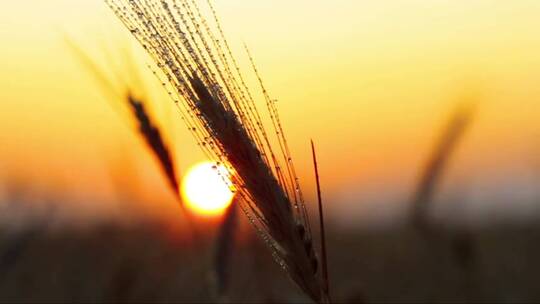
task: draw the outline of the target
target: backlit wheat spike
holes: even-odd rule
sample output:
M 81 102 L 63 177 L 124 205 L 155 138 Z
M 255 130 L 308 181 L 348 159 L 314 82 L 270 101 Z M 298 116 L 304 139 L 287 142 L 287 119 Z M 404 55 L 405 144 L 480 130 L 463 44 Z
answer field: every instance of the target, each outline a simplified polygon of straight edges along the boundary
M 236 194 L 239 205 L 272 251 L 274 258 L 301 289 L 316 302 L 328 302 L 328 296 L 319 267 L 319 260 L 313 245 L 313 239 L 301 191 L 275 103 L 271 98 L 254 63 L 253 57 L 248 54 L 263 93 L 267 111 L 271 121 L 278 148 L 273 150 L 269 134 L 266 130 L 253 97 L 235 60 L 213 6 L 208 1 L 218 33 L 217 36 L 203 16 L 195 0 L 105 0 L 115 13 L 155 62 L 159 71 L 158 76 L 179 110 L 182 118 L 204 152 L 218 164 L 224 164 L 232 173 L 231 188 Z
M 230 73 L 233 82 L 237 87 L 243 100 L 245 100 L 248 109 L 257 127 L 256 129 L 264 140 L 266 146 L 262 145 L 261 146 L 261 151 L 266 158 L 265 151 L 266 147 L 270 149 L 269 153 L 272 153 L 269 141 L 263 126 L 262 121 L 253 98 L 246 84 L 239 67 L 226 38 L 216 11 L 213 6 L 211 0 L 206 1 L 210 9 L 220 36 L 226 49 L 227 53 L 223 54 L 224 60 L 223 64 L 229 72 L 234 67 L 238 81 L 234 75 Z M 216 48 L 222 52 L 221 46 L 217 40 Z M 226 55 L 232 63 L 232 67 L 229 67 L 229 63 Z M 195 0 L 190 1 L 196 6 Z M 207 22 L 203 23 L 207 25 Z
M 139 134 L 148 146 L 149 150 L 156 158 L 169 186 L 179 203 L 181 208 L 189 223 L 194 234 L 198 234 L 193 220 L 187 211 L 181 197 L 179 189 L 179 184 L 174 161 L 170 151 L 164 140 L 160 130 L 150 117 L 142 100 L 135 97 L 129 88 L 126 89 L 127 93 L 121 93 L 113 83 L 103 74 L 101 69 L 97 65 L 86 53 L 70 40 L 66 38 L 66 42 L 76 56 L 92 73 L 101 86 L 104 92 L 107 96 L 107 100 L 120 114 L 124 114 L 125 107 L 120 105 L 119 101 L 125 102 L 128 107 L 128 113 L 137 122 Z M 138 81 L 135 69 L 130 64 L 130 76 Z M 129 87 L 126 83 L 122 86 Z
M 301 208 L 302 218 L 307 220 L 308 219 L 302 192 L 300 187 L 299 182 L 288 145 L 275 103 L 275 100 L 272 100 L 267 90 L 256 66 L 253 58 L 246 44 L 243 45 L 247 53 L 253 69 L 256 75 L 265 99 L 267 107 L 272 123 L 275 132 L 278 139 L 279 146 L 284 159 L 285 167 L 286 165 L 289 183 L 288 187 L 294 199 L 295 209 Z M 309 228 L 309 223 L 304 223 Z
M 198 7 L 195 1 L 190 0 L 188 5 L 186 0 L 180 2 L 184 4 L 183 6 L 190 15 L 191 12 L 192 22 L 195 28 L 199 28 L 202 23 L 204 26 L 206 35 L 213 41 L 213 45 L 220 58 L 219 63 L 214 59 L 213 52 L 209 47 L 202 32 L 198 31 L 200 40 L 204 45 L 208 55 L 212 60 L 213 66 L 228 90 L 231 102 L 238 113 L 239 119 L 254 141 L 257 146 L 264 156 L 266 163 L 268 160 L 264 154 L 265 150 L 269 150 L 271 162 L 275 170 L 279 172 L 279 166 L 277 163 L 276 158 L 271 149 L 268 138 L 262 126 L 262 122 L 256 108 L 255 104 L 247 87 L 244 82 L 244 90 L 242 90 L 230 69 L 226 55 L 224 54 L 220 44 L 212 33 L 206 21 L 202 16 Z M 229 56 L 238 72 L 236 61 L 233 57 L 218 20 L 215 10 L 211 6 L 218 29 L 220 29 L 220 34 L 228 51 Z M 219 64 L 220 62 L 228 77 L 224 78 Z M 261 136 L 257 131 L 255 125 L 259 126 L 259 131 L 261 131 Z M 195 18 L 192 11 L 197 12 L 197 18 Z M 243 83 L 243 78 L 239 80 Z M 245 99 L 247 95 L 250 99 Z M 260 140 L 262 136 L 264 141 Z
M 129 89 L 125 95 L 119 92 L 115 85 L 103 74 L 101 70 L 89 56 L 76 45 L 66 38 L 66 42 L 78 59 L 91 71 L 93 76 L 98 80 L 103 89 L 103 92 L 107 94 L 107 100 L 112 103 L 121 100 L 125 100 L 131 113 L 138 125 L 139 132 L 151 151 L 156 157 L 158 161 L 170 187 L 175 195 L 180 201 L 180 194 L 175 167 L 171 154 L 166 144 L 158 127 L 154 124 L 141 100 L 136 98 Z M 136 74 L 131 76 L 136 78 Z
M 139 125 L 139 131 L 147 144 L 153 153 L 158 159 L 164 173 L 167 178 L 169 185 L 173 190 L 174 194 L 180 199 L 180 193 L 178 184 L 178 180 L 176 176 L 175 167 L 171 156 L 168 147 L 166 146 L 159 130 L 152 122 L 149 117 L 143 103 L 135 98 L 132 94 L 128 94 L 127 100 Z

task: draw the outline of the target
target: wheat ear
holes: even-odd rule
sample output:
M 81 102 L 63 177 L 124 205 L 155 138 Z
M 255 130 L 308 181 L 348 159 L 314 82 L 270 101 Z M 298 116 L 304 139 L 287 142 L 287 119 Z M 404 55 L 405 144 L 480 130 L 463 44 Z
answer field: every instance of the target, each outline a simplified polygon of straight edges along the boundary
M 313 240 L 304 200 L 294 165 L 277 109 L 275 100 L 271 98 L 249 53 L 248 55 L 262 91 L 272 127 L 268 132 L 260 116 L 257 106 L 232 53 L 211 1 L 206 1 L 213 17 L 215 30 L 203 16 L 196 0 L 148 0 L 144 1 L 106 0 L 110 7 L 156 63 L 156 76 L 160 78 L 172 99 L 178 107 L 181 117 L 203 151 L 218 164 L 224 164 L 232 174 L 231 190 L 235 191 L 240 207 L 270 248 L 276 260 L 294 282 L 313 300 L 319 302 L 328 301 L 327 291 L 319 267 L 319 259 L 313 245 Z M 275 144 L 269 139 L 271 130 L 275 134 Z

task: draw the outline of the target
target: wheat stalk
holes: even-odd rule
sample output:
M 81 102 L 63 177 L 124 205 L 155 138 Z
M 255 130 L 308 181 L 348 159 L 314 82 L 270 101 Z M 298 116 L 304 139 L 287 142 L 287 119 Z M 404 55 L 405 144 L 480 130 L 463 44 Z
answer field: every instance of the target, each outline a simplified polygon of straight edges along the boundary
M 267 108 L 279 148 L 276 153 L 256 105 L 227 42 L 213 6 L 207 1 L 212 12 L 217 30 L 213 30 L 201 13 L 195 0 L 161 0 L 135 1 L 111 0 L 106 2 L 153 59 L 159 70 L 158 77 L 164 77 L 163 84 L 180 111 L 182 118 L 204 152 L 218 164 L 224 164 L 232 173 L 231 189 L 235 192 L 240 207 L 271 249 L 275 259 L 297 285 L 313 300 L 319 302 L 328 301 L 326 278 L 319 271 L 319 260 L 313 245 L 313 239 L 302 193 L 274 100 L 269 95 L 253 62 L 252 55 L 248 54 L 262 90 Z
M 435 194 L 448 167 L 448 163 L 455 152 L 457 147 L 464 137 L 470 126 L 473 121 L 475 112 L 471 104 L 462 104 L 457 107 L 451 115 L 449 120 L 441 131 L 440 136 L 431 154 L 426 163 L 419 180 L 413 200 L 411 218 L 413 226 L 424 239 L 432 249 L 438 249 L 445 248 L 446 242 L 449 242 L 452 257 L 462 272 L 462 281 L 468 294 L 473 287 L 472 274 L 473 267 L 477 257 L 475 250 L 475 245 L 473 235 L 468 231 L 464 231 L 454 234 L 448 239 L 441 232 L 429 219 L 429 211 L 433 204 Z M 440 255 L 440 250 L 436 250 L 435 253 Z
M 428 216 L 430 206 L 441 180 L 444 175 L 448 163 L 458 145 L 463 138 L 472 121 L 473 115 L 473 108 L 469 105 L 461 105 L 455 109 L 450 118 L 442 130 L 439 138 L 421 173 L 412 202 L 412 223 L 421 231 L 427 232 L 430 226 Z
M 229 207 L 228 207 L 223 220 L 220 226 L 217 238 L 215 242 L 215 247 L 213 263 L 213 268 L 216 284 L 216 290 L 218 299 L 224 299 L 228 290 L 230 281 L 231 271 L 230 265 L 234 247 L 236 242 L 235 238 L 235 234 L 238 224 L 238 206 L 236 201 L 233 201 Z

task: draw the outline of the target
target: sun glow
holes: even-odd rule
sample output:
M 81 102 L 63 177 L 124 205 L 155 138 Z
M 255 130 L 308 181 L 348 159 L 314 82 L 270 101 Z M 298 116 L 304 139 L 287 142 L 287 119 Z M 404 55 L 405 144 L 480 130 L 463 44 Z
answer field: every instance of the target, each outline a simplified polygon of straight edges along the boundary
M 204 162 L 193 166 L 183 178 L 182 189 L 182 195 L 189 210 L 197 214 L 205 216 L 213 216 L 222 214 L 231 203 L 234 195 L 229 186 L 231 183 L 227 169 L 223 165 L 217 166 L 211 162 Z

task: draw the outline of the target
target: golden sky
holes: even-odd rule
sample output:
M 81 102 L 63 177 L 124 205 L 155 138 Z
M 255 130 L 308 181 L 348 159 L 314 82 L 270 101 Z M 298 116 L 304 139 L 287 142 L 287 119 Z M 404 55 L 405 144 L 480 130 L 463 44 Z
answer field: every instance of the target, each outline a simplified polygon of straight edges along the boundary
M 442 124 L 457 101 L 472 94 L 478 101 L 478 118 L 452 163 L 450 175 L 476 181 L 492 181 L 495 176 L 529 184 L 540 170 L 536 156 L 540 154 L 540 1 L 487 1 L 397 0 L 375 1 L 343 0 L 328 1 L 288 0 L 216 0 L 216 5 L 229 38 L 243 66 L 248 66 L 242 48 L 242 41 L 249 45 L 272 95 L 279 100 L 279 107 L 303 182 L 310 190 L 313 185 L 308 143 L 311 137 L 317 141 L 323 179 L 328 195 L 343 205 L 364 203 L 361 194 L 387 189 L 407 193 Z M 124 49 L 130 49 L 130 40 L 122 27 L 101 1 L 49 0 L 10 1 L 0 12 L 0 42 L 0 100 L 3 106 L 0 112 L 0 169 L 5 180 L 16 177 L 31 183 L 65 191 L 106 197 L 121 183 L 154 192 L 158 188 L 167 191 L 154 162 L 130 128 L 129 122 L 112 110 L 94 79 L 74 57 L 63 39 L 67 36 L 80 45 L 110 73 L 125 65 Z M 153 108 L 174 147 L 181 171 L 202 158 L 193 140 L 188 136 L 170 104 L 153 79 L 146 75 L 149 94 L 156 103 Z

